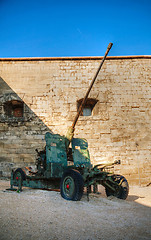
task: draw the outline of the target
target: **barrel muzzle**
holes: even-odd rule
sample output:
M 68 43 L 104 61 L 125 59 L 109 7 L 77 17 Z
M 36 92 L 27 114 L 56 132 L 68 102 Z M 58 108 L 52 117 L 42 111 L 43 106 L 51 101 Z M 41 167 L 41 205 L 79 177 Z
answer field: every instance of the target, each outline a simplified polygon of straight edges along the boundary
M 109 43 L 108 48 L 107 46 L 108 51 L 112 48 L 113 44 L 114 43 Z

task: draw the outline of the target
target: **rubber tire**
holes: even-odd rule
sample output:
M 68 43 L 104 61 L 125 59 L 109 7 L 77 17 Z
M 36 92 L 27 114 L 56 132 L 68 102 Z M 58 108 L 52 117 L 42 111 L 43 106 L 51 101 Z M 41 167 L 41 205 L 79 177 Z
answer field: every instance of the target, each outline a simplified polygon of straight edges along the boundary
M 67 200 L 77 201 L 81 200 L 81 199 L 83 195 L 84 185 L 84 181 L 82 176 L 78 171 L 71 169 L 69 170 L 67 170 L 63 175 L 61 179 L 60 188 L 60 192 L 62 197 Z M 70 187 L 68 190 L 67 188 L 67 184 L 69 183 L 73 186 L 70 186 L 72 190 L 70 192 Z
M 19 168 L 15 170 L 14 174 L 14 178 L 15 180 L 15 175 L 19 172 L 21 175 L 22 181 L 25 180 L 26 180 L 26 175 L 24 171 L 20 168 Z
M 120 175 L 113 175 L 113 179 L 116 183 L 120 184 L 119 183 L 122 181 L 120 190 L 116 192 L 112 192 L 109 188 L 105 188 L 106 193 L 107 197 L 112 196 L 114 196 L 120 199 L 126 200 L 125 199 L 127 198 L 129 191 L 129 186 L 128 182 L 124 176 Z

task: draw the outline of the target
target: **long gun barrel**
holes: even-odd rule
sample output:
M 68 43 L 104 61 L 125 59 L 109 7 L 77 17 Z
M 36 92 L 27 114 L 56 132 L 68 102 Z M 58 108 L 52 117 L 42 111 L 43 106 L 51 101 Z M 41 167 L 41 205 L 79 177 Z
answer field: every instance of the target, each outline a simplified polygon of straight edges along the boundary
M 68 128 L 68 131 L 66 135 L 67 139 L 71 142 L 71 141 L 73 137 L 75 126 L 80 115 L 87 100 L 89 94 L 97 77 L 104 62 L 113 44 L 114 43 L 109 43 L 109 44 L 106 51 L 104 56 L 100 64 L 94 77 L 92 81 L 84 98 L 82 102 L 74 119 L 72 126 Z

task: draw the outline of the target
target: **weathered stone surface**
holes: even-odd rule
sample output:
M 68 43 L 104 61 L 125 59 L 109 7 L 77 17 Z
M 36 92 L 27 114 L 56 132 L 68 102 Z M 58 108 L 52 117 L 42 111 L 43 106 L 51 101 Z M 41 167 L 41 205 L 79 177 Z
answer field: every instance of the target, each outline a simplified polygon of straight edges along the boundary
M 0 59 L 0 165 L 0 174 L 5 176 L 10 175 L 10 170 L 14 167 L 33 164 L 35 161 L 35 148 L 41 149 L 45 146 L 44 136 L 45 132 L 51 131 L 65 136 L 68 127 L 71 125 L 77 110 L 77 101 L 83 97 L 97 69 L 100 60 L 97 58 L 56 59 L 52 58 L 46 60 L 40 59 L 34 60 L 30 59 L 26 60 L 7 60 Z M 80 116 L 75 132 L 75 137 L 82 137 L 88 140 L 91 158 L 93 163 L 96 163 L 121 159 L 122 164 L 119 166 L 115 166 L 115 172 L 122 174 L 133 184 L 148 184 L 151 180 L 151 123 L 150 119 L 151 115 L 151 57 L 143 57 L 115 58 L 113 57 L 106 60 L 93 88 L 89 96 L 98 101 L 94 108 L 91 116 L 86 117 Z M 6 117 L 4 110 L 4 102 L 9 101 L 14 99 L 24 101 L 24 117 L 19 120 Z

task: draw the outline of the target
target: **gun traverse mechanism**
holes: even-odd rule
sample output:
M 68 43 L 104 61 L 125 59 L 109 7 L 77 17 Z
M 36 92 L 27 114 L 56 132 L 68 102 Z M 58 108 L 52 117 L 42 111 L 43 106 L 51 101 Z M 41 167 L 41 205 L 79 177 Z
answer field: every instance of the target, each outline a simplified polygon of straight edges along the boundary
M 31 167 L 20 168 L 12 170 L 10 183 L 11 187 L 10 190 L 14 190 L 14 186 L 18 187 L 17 191 L 22 191 L 22 186 L 27 187 L 41 189 L 60 189 L 61 196 L 66 199 L 69 200 L 77 201 L 81 199 L 83 195 L 84 187 L 86 187 L 88 195 L 91 190 L 91 186 L 93 186 L 93 191 L 96 192 L 99 184 L 103 185 L 105 187 L 106 195 L 108 196 L 112 195 L 118 198 L 122 199 L 126 199 L 128 195 L 129 190 L 129 186 L 127 181 L 125 177 L 123 176 L 111 173 L 105 170 L 106 167 L 112 165 L 116 164 L 120 164 L 120 161 L 115 161 L 111 163 L 105 164 L 99 164 L 95 166 L 92 166 L 89 153 L 88 147 L 88 143 L 86 139 L 78 138 L 73 138 L 74 134 L 75 126 L 86 102 L 89 94 L 91 90 L 103 64 L 113 44 L 110 43 L 94 77 L 80 106 L 78 110 L 77 114 L 74 119 L 72 126 L 68 128 L 66 136 L 61 136 L 58 134 L 53 134 L 49 132 L 46 133 L 45 136 L 46 145 L 44 150 L 40 151 L 36 150 L 37 152 L 36 167 L 37 171 L 33 171 Z

